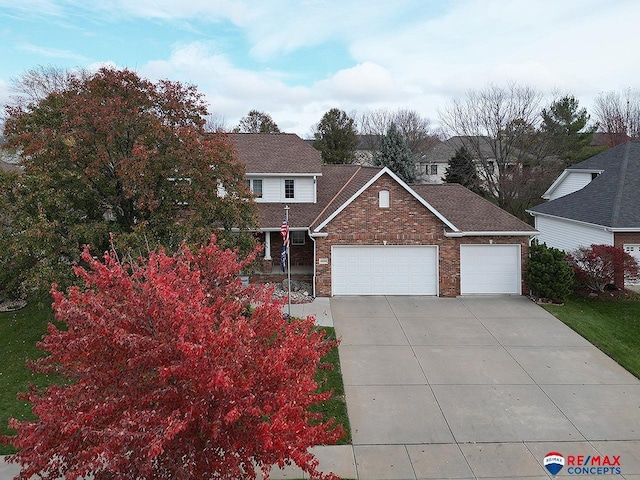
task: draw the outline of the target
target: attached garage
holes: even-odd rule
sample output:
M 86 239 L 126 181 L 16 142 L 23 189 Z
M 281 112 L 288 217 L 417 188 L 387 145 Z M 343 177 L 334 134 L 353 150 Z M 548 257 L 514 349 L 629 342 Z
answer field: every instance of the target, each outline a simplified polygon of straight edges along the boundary
M 438 295 L 438 247 L 434 246 L 348 245 L 332 246 L 331 260 L 332 282 L 332 295 Z
M 485 244 L 481 245 L 460 245 L 460 275 L 461 281 L 460 290 L 462 295 L 469 294 L 521 294 L 521 246 L 517 244 Z
M 623 249 L 633 257 L 638 263 L 640 266 L 640 244 L 623 244 Z M 638 282 L 632 283 L 631 282 L 632 285 L 640 283 L 640 279 Z

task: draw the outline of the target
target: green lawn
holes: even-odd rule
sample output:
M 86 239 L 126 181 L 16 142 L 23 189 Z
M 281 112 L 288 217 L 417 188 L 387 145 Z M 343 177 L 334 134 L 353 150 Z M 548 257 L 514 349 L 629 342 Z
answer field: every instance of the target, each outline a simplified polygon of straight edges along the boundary
M 26 365 L 26 359 L 36 359 L 41 353 L 36 347 L 36 342 L 40 341 L 46 330 L 46 325 L 54 319 L 52 309 L 39 305 L 35 302 L 16 312 L 0 313 L 0 434 L 10 434 L 14 432 L 8 428 L 8 418 L 13 417 L 21 420 L 32 418 L 30 404 L 17 399 L 18 392 L 27 392 L 29 384 L 46 385 L 49 381 L 46 376 L 33 373 Z M 0 444 L 0 454 L 13 453 L 12 447 Z
M 319 370 L 316 374 L 316 381 L 320 382 L 324 381 L 321 391 L 332 390 L 333 394 L 329 400 L 312 409 L 323 414 L 326 419 L 335 418 L 337 424 L 342 424 L 346 432 L 345 436 L 339 440 L 338 444 L 351 444 L 351 438 L 350 427 L 347 412 L 346 403 L 337 345 L 322 360 L 333 365 L 333 370 Z M 335 329 L 331 327 L 318 327 L 327 332 L 326 338 L 331 339 L 335 339 Z
M 0 436 L 13 433 L 8 427 L 8 419 L 12 417 L 22 420 L 32 418 L 30 404 L 17 399 L 17 394 L 28 390 L 28 384 L 45 385 L 51 381 L 46 376 L 34 374 L 25 364 L 26 360 L 36 358 L 42 353 L 36 348 L 36 344 L 46 332 L 46 325 L 53 320 L 53 313 L 50 308 L 33 303 L 16 312 L 0 313 Z M 317 411 L 321 412 L 327 418 L 336 418 L 337 423 L 344 425 L 347 435 L 339 443 L 345 444 L 351 441 L 337 347 L 335 347 L 323 360 L 334 365 L 334 370 L 319 370 L 317 374 L 318 381 L 326 377 L 324 388 L 334 391 L 333 397 L 318 407 Z M 0 455 L 14 453 L 12 447 L 0 444 Z M 328 338 L 335 338 L 334 329 L 326 327 Z
M 567 300 L 564 306 L 545 306 L 544 308 L 596 346 L 637 377 L 640 378 L 640 297 L 633 295 L 628 299 L 591 298 L 582 296 L 574 295 Z

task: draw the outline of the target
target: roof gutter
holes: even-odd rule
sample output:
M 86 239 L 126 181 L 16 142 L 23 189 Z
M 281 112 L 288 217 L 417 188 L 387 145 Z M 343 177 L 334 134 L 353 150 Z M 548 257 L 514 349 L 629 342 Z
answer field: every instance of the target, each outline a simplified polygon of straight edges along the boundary
M 622 232 L 627 231 L 633 232 L 634 231 L 640 231 L 640 228 L 628 228 L 611 227 L 607 226 L 583 221 L 551 214 L 526 210 L 529 214 L 535 217 L 538 216 L 550 218 L 588 226 L 605 231 L 609 231 L 614 232 L 618 231 Z
M 456 238 L 476 236 L 527 236 L 532 237 L 537 235 L 541 232 L 536 231 L 538 230 L 532 231 L 461 231 L 453 232 L 445 230 L 444 235 L 448 238 Z

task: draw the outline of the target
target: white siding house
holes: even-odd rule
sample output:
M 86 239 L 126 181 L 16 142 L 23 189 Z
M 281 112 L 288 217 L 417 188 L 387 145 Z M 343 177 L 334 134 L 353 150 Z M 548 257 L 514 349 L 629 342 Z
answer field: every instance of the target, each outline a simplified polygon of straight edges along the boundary
M 316 199 L 315 189 L 316 181 L 316 177 L 287 175 L 279 176 L 269 176 L 247 175 L 256 203 L 315 203 Z M 258 195 L 257 188 L 258 182 L 261 182 L 262 191 Z
M 593 180 L 594 176 L 597 176 L 597 172 L 587 171 L 572 171 L 566 170 L 551 187 L 547 191 L 542 197 L 549 200 L 553 200 L 577 191 L 583 188 Z
M 540 215 L 535 216 L 535 227 L 540 233 L 536 238 L 541 243 L 545 243 L 547 246 L 557 248 L 566 252 L 569 252 L 583 246 L 587 247 L 593 244 L 602 244 L 613 245 L 614 239 L 613 233 L 600 226 L 590 225 L 578 222 L 571 222 L 564 219 L 557 218 Z
M 565 170 L 542 197 L 550 200 L 527 211 L 534 216 L 536 229 L 541 233 L 536 238 L 548 245 L 568 252 L 582 246 L 597 244 L 612 245 L 635 253 L 640 245 L 640 142 L 634 141 L 616 146 Z

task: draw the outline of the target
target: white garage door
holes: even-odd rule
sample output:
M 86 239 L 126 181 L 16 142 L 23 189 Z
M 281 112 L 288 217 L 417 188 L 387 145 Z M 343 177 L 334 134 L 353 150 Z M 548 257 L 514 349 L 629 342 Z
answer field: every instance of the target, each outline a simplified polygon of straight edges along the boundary
M 437 295 L 437 265 L 438 251 L 436 246 L 332 246 L 332 295 Z
M 461 294 L 521 294 L 520 245 L 461 245 L 460 253 L 461 271 Z
M 640 265 L 640 245 L 636 244 L 625 244 L 623 247 L 625 251 L 635 258 L 639 265 Z M 635 282 L 636 285 L 640 282 Z M 633 284 L 635 283 L 630 283 Z

